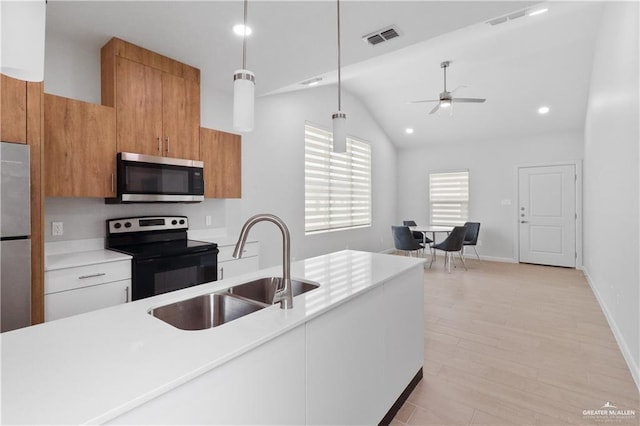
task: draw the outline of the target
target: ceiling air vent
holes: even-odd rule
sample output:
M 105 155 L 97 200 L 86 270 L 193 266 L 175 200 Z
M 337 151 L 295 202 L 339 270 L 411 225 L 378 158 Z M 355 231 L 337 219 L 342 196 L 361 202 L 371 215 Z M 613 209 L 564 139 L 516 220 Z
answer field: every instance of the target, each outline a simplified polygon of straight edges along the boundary
M 526 15 L 528 11 L 529 10 L 525 8 L 516 12 L 506 15 L 495 18 L 488 21 L 485 22 L 493 26 L 505 23 L 505 22 L 520 18 Z
M 366 35 L 362 37 L 363 41 L 364 41 L 371 45 L 377 45 L 384 42 L 389 40 L 400 36 L 399 31 L 395 27 L 391 26 L 374 32 Z

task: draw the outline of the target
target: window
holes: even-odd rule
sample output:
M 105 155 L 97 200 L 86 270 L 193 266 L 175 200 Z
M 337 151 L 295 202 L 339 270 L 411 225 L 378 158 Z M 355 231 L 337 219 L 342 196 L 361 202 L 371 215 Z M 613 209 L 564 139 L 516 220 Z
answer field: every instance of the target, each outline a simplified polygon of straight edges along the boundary
M 430 223 L 434 225 L 463 225 L 468 219 L 469 195 L 469 175 L 468 171 L 453 171 L 449 172 L 429 173 L 429 199 Z
M 332 153 L 332 133 L 306 123 L 305 128 L 305 233 L 310 234 L 362 227 L 371 226 L 371 147 L 369 143 L 353 138 L 347 138 L 347 153 Z

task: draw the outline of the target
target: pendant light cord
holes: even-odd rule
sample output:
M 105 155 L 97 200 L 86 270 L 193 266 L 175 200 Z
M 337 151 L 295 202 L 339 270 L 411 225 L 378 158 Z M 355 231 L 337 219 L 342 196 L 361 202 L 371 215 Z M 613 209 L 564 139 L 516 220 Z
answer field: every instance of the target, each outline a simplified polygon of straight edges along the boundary
M 242 68 L 246 70 L 246 55 L 247 23 L 247 16 L 248 0 L 244 0 L 244 19 L 243 40 L 243 64 Z
M 338 111 L 341 111 L 341 47 L 340 38 L 341 40 L 340 31 L 340 0 L 337 0 L 337 29 L 338 61 Z

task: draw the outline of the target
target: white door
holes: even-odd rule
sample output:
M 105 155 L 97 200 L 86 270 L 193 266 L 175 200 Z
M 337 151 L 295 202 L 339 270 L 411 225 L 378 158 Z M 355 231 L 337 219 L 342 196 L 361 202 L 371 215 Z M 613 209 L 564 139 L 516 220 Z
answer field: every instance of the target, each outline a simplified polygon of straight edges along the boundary
M 519 168 L 519 204 L 518 208 L 519 230 L 519 258 L 520 262 L 557 266 L 576 267 L 576 174 L 575 165 L 559 165 L 557 166 L 529 167 Z

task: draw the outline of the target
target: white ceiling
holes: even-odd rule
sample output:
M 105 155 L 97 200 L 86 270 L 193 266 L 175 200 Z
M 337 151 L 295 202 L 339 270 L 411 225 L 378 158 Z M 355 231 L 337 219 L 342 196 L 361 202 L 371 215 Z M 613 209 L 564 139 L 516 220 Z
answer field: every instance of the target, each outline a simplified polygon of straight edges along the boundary
M 343 88 L 359 97 L 397 146 L 409 146 L 435 142 L 475 140 L 578 129 L 583 126 L 593 47 L 602 4 L 590 2 L 564 2 L 545 4 L 549 12 L 535 17 L 523 17 L 494 27 L 483 22 L 526 7 L 537 8 L 536 2 L 432 1 L 357 1 L 341 0 Z M 231 26 L 242 21 L 242 1 L 174 2 L 50 1 L 47 7 L 47 32 L 82 40 L 98 49 L 111 37 L 115 36 L 200 68 L 209 86 L 220 91 L 232 92 L 232 72 L 242 66 L 242 39 L 231 33 Z M 301 89 L 300 82 L 316 76 L 324 77 L 322 84 L 336 84 L 336 10 L 334 1 L 253 1 L 249 2 L 248 20 L 255 33 L 248 39 L 247 67 L 256 73 L 258 95 Z M 447 85 L 451 89 L 464 84 L 455 94 L 464 97 L 487 97 L 487 103 L 455 105 L 453 115 L 443 114 L 427 115 L 433 104 L 409 105 L 407 100 L 432 99 L 442 91 L 442 71 L 439 65 L 442 60 L 451 60 Z M 398 26 L 402 36 L 373 48 L 363 42 L 361 36 L 390 25 Z M 544 118 L 536 114 L 537 106 L 548 104 L 552 111 Z M 413 136 L 403 133 L 406 126 L 415 128 Z

